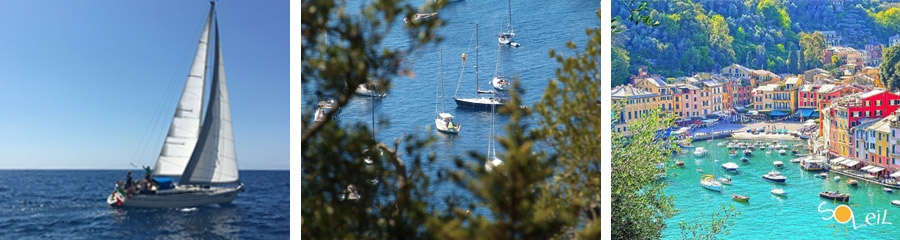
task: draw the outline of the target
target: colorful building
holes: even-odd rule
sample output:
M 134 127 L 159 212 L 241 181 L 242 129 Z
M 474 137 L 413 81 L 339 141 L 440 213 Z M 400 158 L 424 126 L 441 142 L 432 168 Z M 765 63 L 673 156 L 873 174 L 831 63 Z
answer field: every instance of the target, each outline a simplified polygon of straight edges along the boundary
M 621 85 L 612 90 L 611 95 L 612 102 L 616 108 L 617 114 L 617 118 L 613 125 L 614 131 L 626 133 L 628 132 L 626 124 L 627 122 L 640 119 L 643 114 L 646 114 L 650 111 L 658 107 L 653 100 L 658 96 L 655 94 L 635 87 L 630 84 L 626 85 Z
M 822 112 L 822 124 L 829 124 L 829 132 L 825 133 L 827 146 L 830 151 L 834 154 L 847 157 L 855 157 L 856 154 L 854 137 L 856 137 L 850 130 L 857 127 L 864 119 L 880 119 L 890 115 L 900 106 L 900 96 L 880 89 L 862 93 L 858 93 L 842 97 L 834 100 L 832 104 Z

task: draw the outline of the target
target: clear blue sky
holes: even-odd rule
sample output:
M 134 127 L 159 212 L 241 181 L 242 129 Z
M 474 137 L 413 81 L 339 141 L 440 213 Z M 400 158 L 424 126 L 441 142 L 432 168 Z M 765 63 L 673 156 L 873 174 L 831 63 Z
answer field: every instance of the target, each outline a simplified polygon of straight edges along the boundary
M 156 159 L 185 80 L 209 7 L 208 1 L 112 1 L 0 1 L 0 169 L 130 169 L 129 161 L 139 165 L 152 165 Z M 217 4 L 223 55 L 230 96 L 239 165 L 240 169 L 289 169 L 289 1 L 226 1 Z M 147 141 L 146 147 L 138 148 L 142 137 Z

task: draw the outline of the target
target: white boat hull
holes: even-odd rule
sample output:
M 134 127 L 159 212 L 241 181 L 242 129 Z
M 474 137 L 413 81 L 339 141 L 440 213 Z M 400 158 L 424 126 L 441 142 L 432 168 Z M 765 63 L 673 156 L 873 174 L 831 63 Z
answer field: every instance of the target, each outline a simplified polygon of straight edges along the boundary
M 131 198 L 125 197 L 120 197 L 121 205 L 117 199 L 118 192 L 114 192 L 108 197 L 107 202 L 112 206 L 130 207 L 151 208 L 179 208 L 199 206 L 213 204 L 224 204 L 232 202 L 240 190 L 240 188 L 220 188 L 216 187 L 206 188 L 185 188 L 179 187 L 172 190 L 148 194 L 134 194 Z
M 453 128 L 448 128 L 448 122 L 440 118 L 435 118 L 435 121 L 436 129 L 441 132 L 447 133 L 456 134 L 461 130 L 460 125 L 454 125 Z
M 506 91 L 509 87 L 509 81 L 506 80 L 502 78 L 501 78 L 496 77 L 492 79 L 491 84 L 492 85 L 494 89 L 501 91 Z

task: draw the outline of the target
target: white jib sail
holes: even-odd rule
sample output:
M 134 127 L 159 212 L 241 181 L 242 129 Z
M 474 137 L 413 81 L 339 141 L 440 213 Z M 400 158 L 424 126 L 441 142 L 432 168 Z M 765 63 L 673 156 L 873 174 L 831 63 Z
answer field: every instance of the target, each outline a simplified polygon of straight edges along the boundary
M 214 69 L 209 106 L 206 115 L 196 147 L 185 170 L 178 183 L 184 185 L 189 184 L 222 184 L 237 183 L 239 179 L 229 99 L 218 33 L 218 28 L 216 22 Z
M 201 122 L 206 75 L 211 21 L 213 15 L 211 11 L 198 44 L 191 69 L 186 81 L 185 86 L 177 107 L 160 154 L 154 168 L 154 176 L 180 176 L 188 163 L 199 135 Z

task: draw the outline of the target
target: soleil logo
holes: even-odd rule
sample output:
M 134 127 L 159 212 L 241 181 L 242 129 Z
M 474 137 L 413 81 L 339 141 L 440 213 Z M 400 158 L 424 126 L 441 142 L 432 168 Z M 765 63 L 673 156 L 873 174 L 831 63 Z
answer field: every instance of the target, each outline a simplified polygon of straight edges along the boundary
M 853 223 L 852 224 L 854 230 L 868 225 L 893 224 L 886 221 L 888 210 L 877 210 L 876 213 L 866 213 L 865 224 L 857 225 L 854 214 L 849 206 L 841 204 L 834 209 L 823 209 L 823 205 L 827 202 L 822 202 L 818 207 L 818 212 L 822 213 L 824 212 L 828 212 L 830 216 L 822 217 L 823 220 L 833 219 L 841 224 Z M 841 226 L 836 224 L 831 224 L 826 227 L 836 227 L 835 235 L 841 228 Z M 845 231 L 845 235 L 848 231 L 849 227 L 844 227 Z

